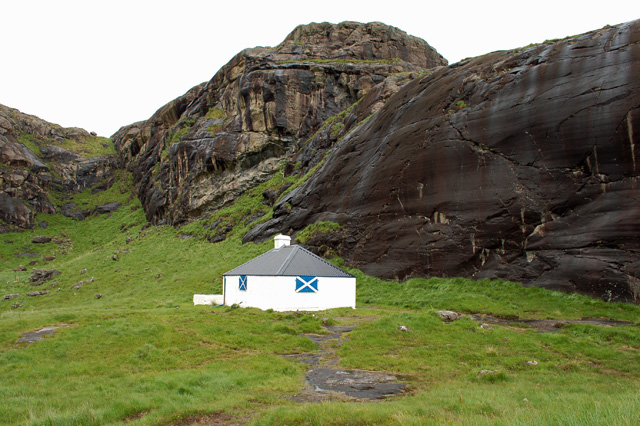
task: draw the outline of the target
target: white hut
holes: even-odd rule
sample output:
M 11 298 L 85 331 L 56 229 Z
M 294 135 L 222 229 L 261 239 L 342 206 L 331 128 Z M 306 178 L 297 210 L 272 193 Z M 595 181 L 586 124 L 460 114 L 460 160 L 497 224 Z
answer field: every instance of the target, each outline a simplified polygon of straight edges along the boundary
M 223 304 L 228 305 L 238 304 L 242 307 L 256 307 L 264 310 L 271 309 L 278 311 L 294 311 L 298 310 L 311 311 L 343 307 L 356 308 L 356 278 L 348 273 L 298 245 L 290 245 L 291 237 L 279 235 L 274 238 L 275 248 L 254 259 L 223 274 Z

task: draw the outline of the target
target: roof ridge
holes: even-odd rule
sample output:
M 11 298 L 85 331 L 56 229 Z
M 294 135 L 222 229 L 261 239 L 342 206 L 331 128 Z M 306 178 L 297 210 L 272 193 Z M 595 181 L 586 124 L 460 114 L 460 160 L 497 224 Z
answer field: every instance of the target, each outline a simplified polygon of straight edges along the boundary
M 277 272 L 276 275 L 280 275 L 286 269 L 293 259 L 294 255 L 297 251 L 296 248 L 299 248 L 299 246 L 295 245 L 291 246 L 284 246 L 287 247 L 291 247 L 291 251 Z

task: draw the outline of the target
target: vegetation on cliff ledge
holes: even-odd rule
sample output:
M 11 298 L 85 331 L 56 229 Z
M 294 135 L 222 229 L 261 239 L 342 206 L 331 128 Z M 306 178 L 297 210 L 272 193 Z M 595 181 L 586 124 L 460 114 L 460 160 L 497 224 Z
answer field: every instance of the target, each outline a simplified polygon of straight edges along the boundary
M 18 141 L 23 144 L 38 156 L 43 156 L 41 148 L 45 148 L 50 145 L 54 145 L 65 149 L 85 158 L 116 154 L 115 149 L 110 139 L 105 137 L 97 136 L 92 135 L 82 139 L 78 139 L 66 138 L 61 140 L 41 138 L 26 133 L 18 136 Z

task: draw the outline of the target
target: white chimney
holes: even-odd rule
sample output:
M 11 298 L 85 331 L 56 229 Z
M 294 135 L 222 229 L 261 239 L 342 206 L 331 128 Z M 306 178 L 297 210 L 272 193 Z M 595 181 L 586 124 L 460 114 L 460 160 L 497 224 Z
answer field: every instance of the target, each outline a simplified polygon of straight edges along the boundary
M 280 234 L 274 237 L 274 245 L 275 249 L 277 249 L 284 246 L 288 246 L 290 245 L 291 237 L 284 235 Z

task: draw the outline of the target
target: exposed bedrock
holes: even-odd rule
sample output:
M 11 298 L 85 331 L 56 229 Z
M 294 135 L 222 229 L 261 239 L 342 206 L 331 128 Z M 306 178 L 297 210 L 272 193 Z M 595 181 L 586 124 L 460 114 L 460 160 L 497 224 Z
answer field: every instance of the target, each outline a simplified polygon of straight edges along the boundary
M 416 276 L 457 276 L 501 278 L 564 291 L 575 291 L 612 300 L 632 300 L 640 296 L 640 199 L 639 182 L 640 76 L 640 20 L 552 43 L 546 43 L 515 51 L 493 53 L 438 69 L 403 86 L 368 122 L 337 144 L 325 163 L 310 180 L 278 202 L 273 219 L 253 229 L 244 240 L 263 240 L 278 232 L 295 232 L 316 221 L 329 220 L 341 223 L 343 230 L 311 241 L 312 245 L 332 248 L 350 264 L 376 276 L 404 279 Z
M 35 224 L 34 217 L 36 213 L 56 214 L 57 209 L 50 200 L 48 193 L 53 189 L 66 192 L 71 191 L 81 191 L 110 176 L 119 163 L 116 155 L 102 155 L 87 158 L 55 144 L 87 146 L 100 143 L 91 133 L 79 128 L 65 128 L 45 121 L 37 117 L 23 113 L 16 109 L 0 105 L 0 233 L 27 228 L 34 228 Z
M 326 119 L 346 109 L 390 76 L 399 73 L 421 72 L 431 67 L 447 64 L 445 60 L 424 41 L 385 24 L 344 22 L 340 24 L 311 24 L 298 27 L 276 48 L 257 47 L 240 52 L 207 83 L 195 87 L 183 96 L 163 106 L 149 120 L 121 128 L 113 137 L 116 148 L 134 175 L 138 193 L 149 220 L 155 223 L 178 224 L 207 214 L 231 202 L 248 189 L 267 180 L 282 167 L 282 160 L 290 158 Z

